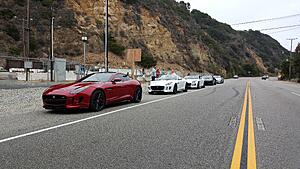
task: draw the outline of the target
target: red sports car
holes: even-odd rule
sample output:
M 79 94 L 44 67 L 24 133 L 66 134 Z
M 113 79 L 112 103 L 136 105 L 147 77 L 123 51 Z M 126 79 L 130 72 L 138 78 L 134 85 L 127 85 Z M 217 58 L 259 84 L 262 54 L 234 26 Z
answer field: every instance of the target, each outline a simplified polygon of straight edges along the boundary
M 97 73 L 93 74 L 90 74 L 83 78 L 73 83 L 67 84 L 61 84 L 52 86 L 45 90 L 42 96 L 43 100 L 43 107 L 46 109 L 89 109 L 93 111 L 99 111 L 103 109 L 105 105 L 117 102 L 127 101 L 126 100 L 138 103 L 142 98 L 142 88 L 140 82 L 136 80 L 131 79 L 128 75 L 120 73 Z

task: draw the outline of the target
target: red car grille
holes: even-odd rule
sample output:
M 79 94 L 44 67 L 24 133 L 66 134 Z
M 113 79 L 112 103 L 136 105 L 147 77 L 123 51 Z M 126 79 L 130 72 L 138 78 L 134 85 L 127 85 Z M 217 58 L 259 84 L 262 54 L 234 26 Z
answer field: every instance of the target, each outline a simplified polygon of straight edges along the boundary
M 47 95 L 43 96 L 43 102 L 46 104 L 57 105 L 57 106 L 61 105 L 65 105 L 67 101 L 67 97 L 66 96 L 56 95 Z

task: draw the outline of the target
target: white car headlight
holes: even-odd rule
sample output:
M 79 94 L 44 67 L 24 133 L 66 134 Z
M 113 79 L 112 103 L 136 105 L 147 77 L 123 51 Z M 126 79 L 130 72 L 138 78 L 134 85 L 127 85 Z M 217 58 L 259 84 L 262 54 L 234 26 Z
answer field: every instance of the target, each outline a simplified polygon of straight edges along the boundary
M 85 87 L 78 88 L 70 92 L 70 94 L 77 94 L 89 88 L 89 86 L 85 86 Z
M 174 82 L 170 82 L 165 85 L 167 86 L 174 84 L 172 83 Z

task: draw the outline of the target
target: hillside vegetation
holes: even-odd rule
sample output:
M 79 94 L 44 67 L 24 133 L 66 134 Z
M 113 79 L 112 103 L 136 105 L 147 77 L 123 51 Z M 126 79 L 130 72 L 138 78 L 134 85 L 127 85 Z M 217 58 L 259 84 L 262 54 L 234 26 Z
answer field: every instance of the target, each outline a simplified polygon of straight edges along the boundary
M 110 0 L 109 8 L 110 20 L 110 64 L 114 66 L 124 66 L 125 59 L 124 54 L 125 48 L 141 48 L 143 52 L 140 66 L 147 67 L 155 65 L 161 67 L 192 71 L 217 73 L 229 76 L 233 74 L 256 76 L 268 72 L 273 73 L 280 65 L 282 59 L 288 52 L 275 40 L 269 36 L 256 31 L 235 31 L 229 25 L 219 22 L 208 15 L 197 10 L 190 10 L 190 5 L 183 2 L 176 2 L 172 0 Z M 103 43 L 104 1 L 92 0 L 31 0 L 31 15 L 33 19 L 31 26 L 31 41 L 30 48 L 32 57 L 47 57 L 49 52 L 49 25 L 51 16 L 55 16 L 55 56 L 81 61 L 83 52 L 82 47 L 81 36 L 85 35 L 89 37 L 88 56 L 88 63 L 93 64 L 103 63 Z M 22 56 L 22 32 L 21 21 L 13 17 L 22 18 L 26 13 L 26 0 L 0 0 L 1 4 L 0 13 L 0 53 L 6 53 L 17 56 Z M 52 5 L 53 11 L 49 10 Z

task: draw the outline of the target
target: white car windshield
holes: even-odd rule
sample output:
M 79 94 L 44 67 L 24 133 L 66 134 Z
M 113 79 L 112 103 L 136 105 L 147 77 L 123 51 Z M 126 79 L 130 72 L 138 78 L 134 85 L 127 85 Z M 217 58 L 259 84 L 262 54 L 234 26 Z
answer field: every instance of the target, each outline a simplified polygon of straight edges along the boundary
M 199 76 L 186 76 L 185 79 L 199 79 Z
M 203 79 L 212 79 L 212 76 L 203 76 Z
M 161 76 L 158 80 L 176 80 L 179 78 L 175 75 L 165 75 Z

